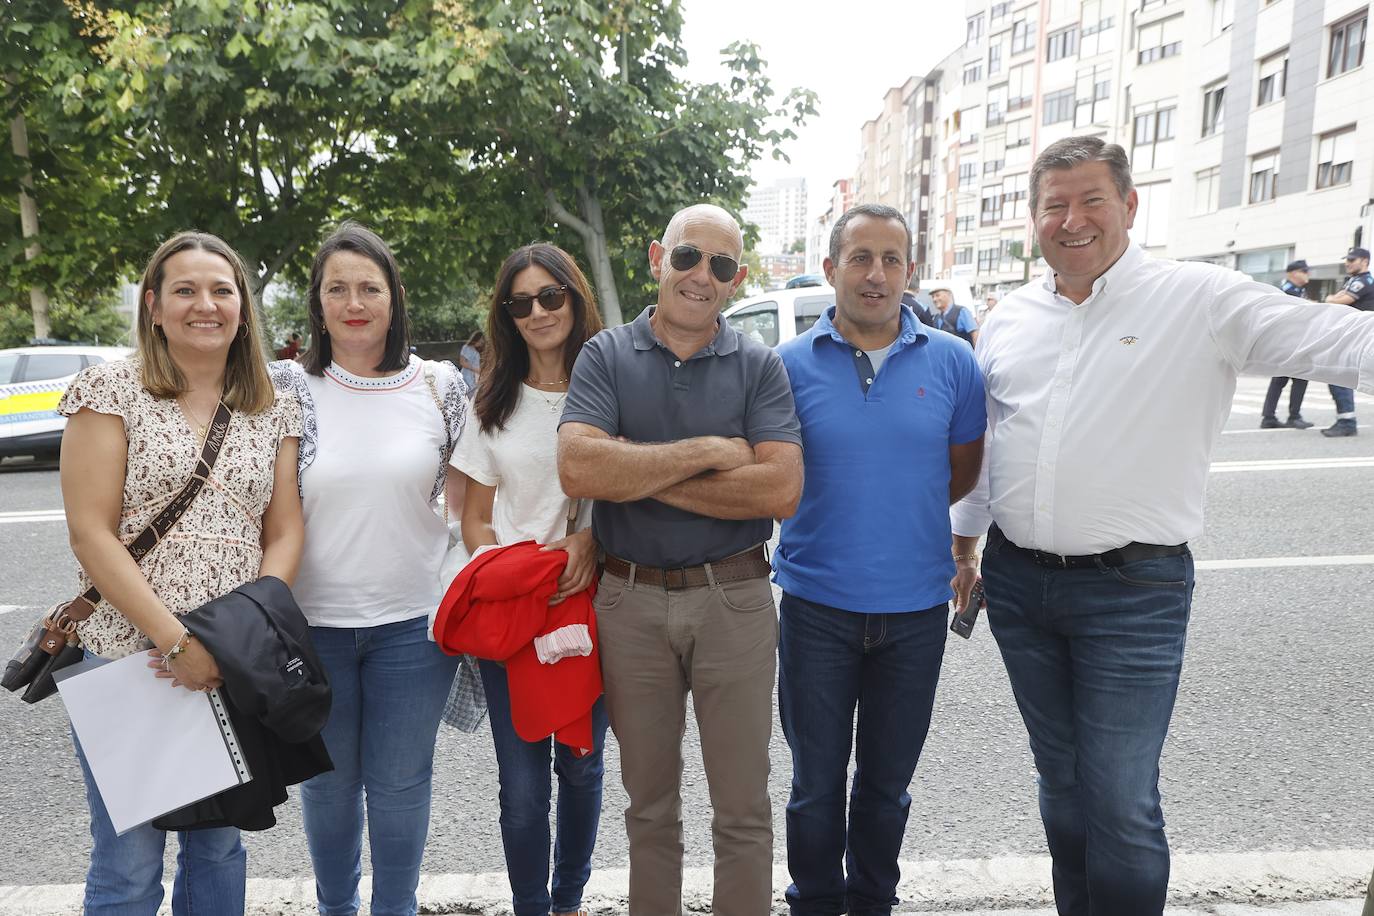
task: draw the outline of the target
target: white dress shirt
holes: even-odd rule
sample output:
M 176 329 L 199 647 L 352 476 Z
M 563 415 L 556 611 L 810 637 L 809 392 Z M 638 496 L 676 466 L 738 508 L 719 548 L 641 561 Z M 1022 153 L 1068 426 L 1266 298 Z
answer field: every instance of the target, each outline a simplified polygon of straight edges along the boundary
M 1058 294 L 1053 270 L 1004 298 L 982 329 L 975 355 L 986 376 L 989 423 L 983 476 L 974 492 L 950 511 L 955 534 L 980 536 L 994 520 L 1009 540 L 1020 546 L 1065 555 L 1100 553 L 1134 541 L 1171 546 L 1201 535 L 1205 488 L 1212 449 L 1230 411 L 1238 373 L 1300 377 L 1374 392 L 1374 315 L 1345 306 L 1309 303 L 1215 265 L 1155 259 L 1132 244 L 1079 305 Z

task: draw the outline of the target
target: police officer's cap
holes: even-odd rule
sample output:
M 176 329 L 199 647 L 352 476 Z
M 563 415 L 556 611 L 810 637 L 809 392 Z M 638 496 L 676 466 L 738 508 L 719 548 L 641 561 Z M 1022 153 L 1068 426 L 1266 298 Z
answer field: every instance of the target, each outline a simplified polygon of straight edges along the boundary
M 1299 259 L 1291 262 L 1286 266 L 1286 272 L 1301 271 L 1309 271 L 1310 269 L 1308 264 L 1305 259 Z
M 1360 247 L 1352 247 L 1347 254 L 1345 260 L 1366 259 L 1370 259 L 1371 255 L 1368 249 Z

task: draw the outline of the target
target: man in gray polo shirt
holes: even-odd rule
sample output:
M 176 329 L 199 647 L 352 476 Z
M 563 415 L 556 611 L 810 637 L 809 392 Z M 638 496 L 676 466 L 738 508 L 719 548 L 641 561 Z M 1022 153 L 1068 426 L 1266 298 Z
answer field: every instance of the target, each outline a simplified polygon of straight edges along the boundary
M 595 603 L 608 711 L 620 748 L 630 855 L 629 911 L 637 916 L 676 916 L 680 913 L 683 849 L 680 786 L 686 693 L 691 690 L 714 815 L 715 882 L 712 911 L 718 916 L 757 916 L 771 911 L 772 818 L 767 786 L 778 625 L 763 545 L 772 532 L 772 518 L 791 516 L 799 501 L 802 481 L 801 434 L 785 370 L 776 353 L 736 332 L 718 313 L 745 277 L 740 229 L 728 212 L 702 204 L 679 211 L 649 250 L 650 270 L 659 284 L 658 303 L 629 324 L 601 332 L 585 345 L 575 365 L 559 432 L 559 469 L 563 490 L 572 498 L 594 498 L 593 529 L 607 556 Z

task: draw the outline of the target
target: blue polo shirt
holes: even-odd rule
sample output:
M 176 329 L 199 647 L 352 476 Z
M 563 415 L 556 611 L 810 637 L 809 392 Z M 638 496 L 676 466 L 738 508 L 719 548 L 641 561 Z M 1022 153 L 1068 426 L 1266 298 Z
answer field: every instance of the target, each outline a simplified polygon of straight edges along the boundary
M 785 592 L 813 602 L 855 612 L 890 613 L 924 610 L 953 597 L 949 582 L 954 574 L 949 516 L 950 446 L 974 441 L 986 432 L 985 386 L 971 348 L 959 338 L 925 329 L 906 306 L 902 308 L 900 333 L 876 374 L 867 355 L 844 339 L 835 327 L 833 305 L 809 331 L 780 347 L 801 424 L 805 465 L 805 485 L 797 514 L 783 522 L 779 545 L 773 556 L 774 579 Z

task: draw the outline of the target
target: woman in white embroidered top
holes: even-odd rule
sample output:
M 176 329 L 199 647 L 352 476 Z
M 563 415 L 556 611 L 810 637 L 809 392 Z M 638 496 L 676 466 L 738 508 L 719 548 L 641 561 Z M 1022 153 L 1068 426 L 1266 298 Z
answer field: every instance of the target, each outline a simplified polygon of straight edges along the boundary
M 560 488 L 556 460 L 558 423 L 573 364 L 585 342 L 602 328 L 595 300 L 585 276 L 566 252 L 542 242 L 517 249 L 501 267 L 489 310 L 483 368 L 474 405 L 477 419 L 460 441 L 451 464 L 466 476 L 466 496 L 462 519 L 462 537 L 470 552 L 488 544 L 510 544 L 529 539 L 570 554 L 553 603 L 588 587 L 595 574 L 597 547 L 590 528 L 590 502 L 581 506 L 573 534 L 567 535 L 570 501 Z M 607 717 L 601 698 L 593 708 L 594 750 L 580 759 L 550 738 L 527 743 L 514 732 L 505 669 L 484 659 L 480 663 L 499 768 L 500 823 L 515 916 L 581 913 L 582 892 L 590 873 L 602 799 L 602 759 Z M 551 747 L 553 772 L 558 775 L 557 840 L 553 847 L 552 894 L 549 885 L 550 857 Z
M 77 630 L 87 653 L 115 660 L 154 645 L 148 665 L 177 687 L 203 691 L 223 683 L 215 660 L 177 617 L 262 575 L 292 582 L 301 551 L 303 534 L 296 473 L 301 411 L 293 394 L 273 392 L 247 278 L 240 257 L 222 240 L 206 233 L 182 232 L 160 245 L 147 266 L 140 286 L 136 357 L 85 368 L 70 384 L 58 408 L 69 420 L 63 438 L 60 474 L 70 542 L 80 566 L 79 591 L 95 586 L 103 599 Z M 77 752 L 85 780 L 93 842 L 82 910 L 91 916 L 156 913 L 163 897 L 162 878 L 166 833 L 145 823 L 118 836 L 78 743 Z M 182 831 L 171 903 L 174 915 L 219 916 L 244 913 L 246 856 L 236 828 Z M 126 548 L 192 477 L 221 400 L 232 413 L 210 476 L 170 531 L 137 563 Z
M 445 656 L 427 636 L 427 614 L 439 601 L 439 570 L 448 542 L 448 528 L 435 506 L 448 477 L 447 462 L 463 425 L 466 401 L 460 376 L 453 364 L 424 361 L 410 353 L 403 287 L 393 253 L 377 235 L 360 225 L 345 222 L 323 243 L 312 264 L 308 306 L 312 342 L 302 362 L 276 362 L 271 367 L 275 384 L 298 393 L 305 417 L 299 473 L 307 539 L 295 591 L 333 688 L 333 706 L 323 736 L 336 768 L 303 784 L 303 816 L 321 914 L 352 914 L 358 911 L 365 809 L 373 873 L 371 911 L 376 916 L 407 916 L 416 912 L 416 890 L 429 822 L 433 752 L 437 727 L 459 660 Z

